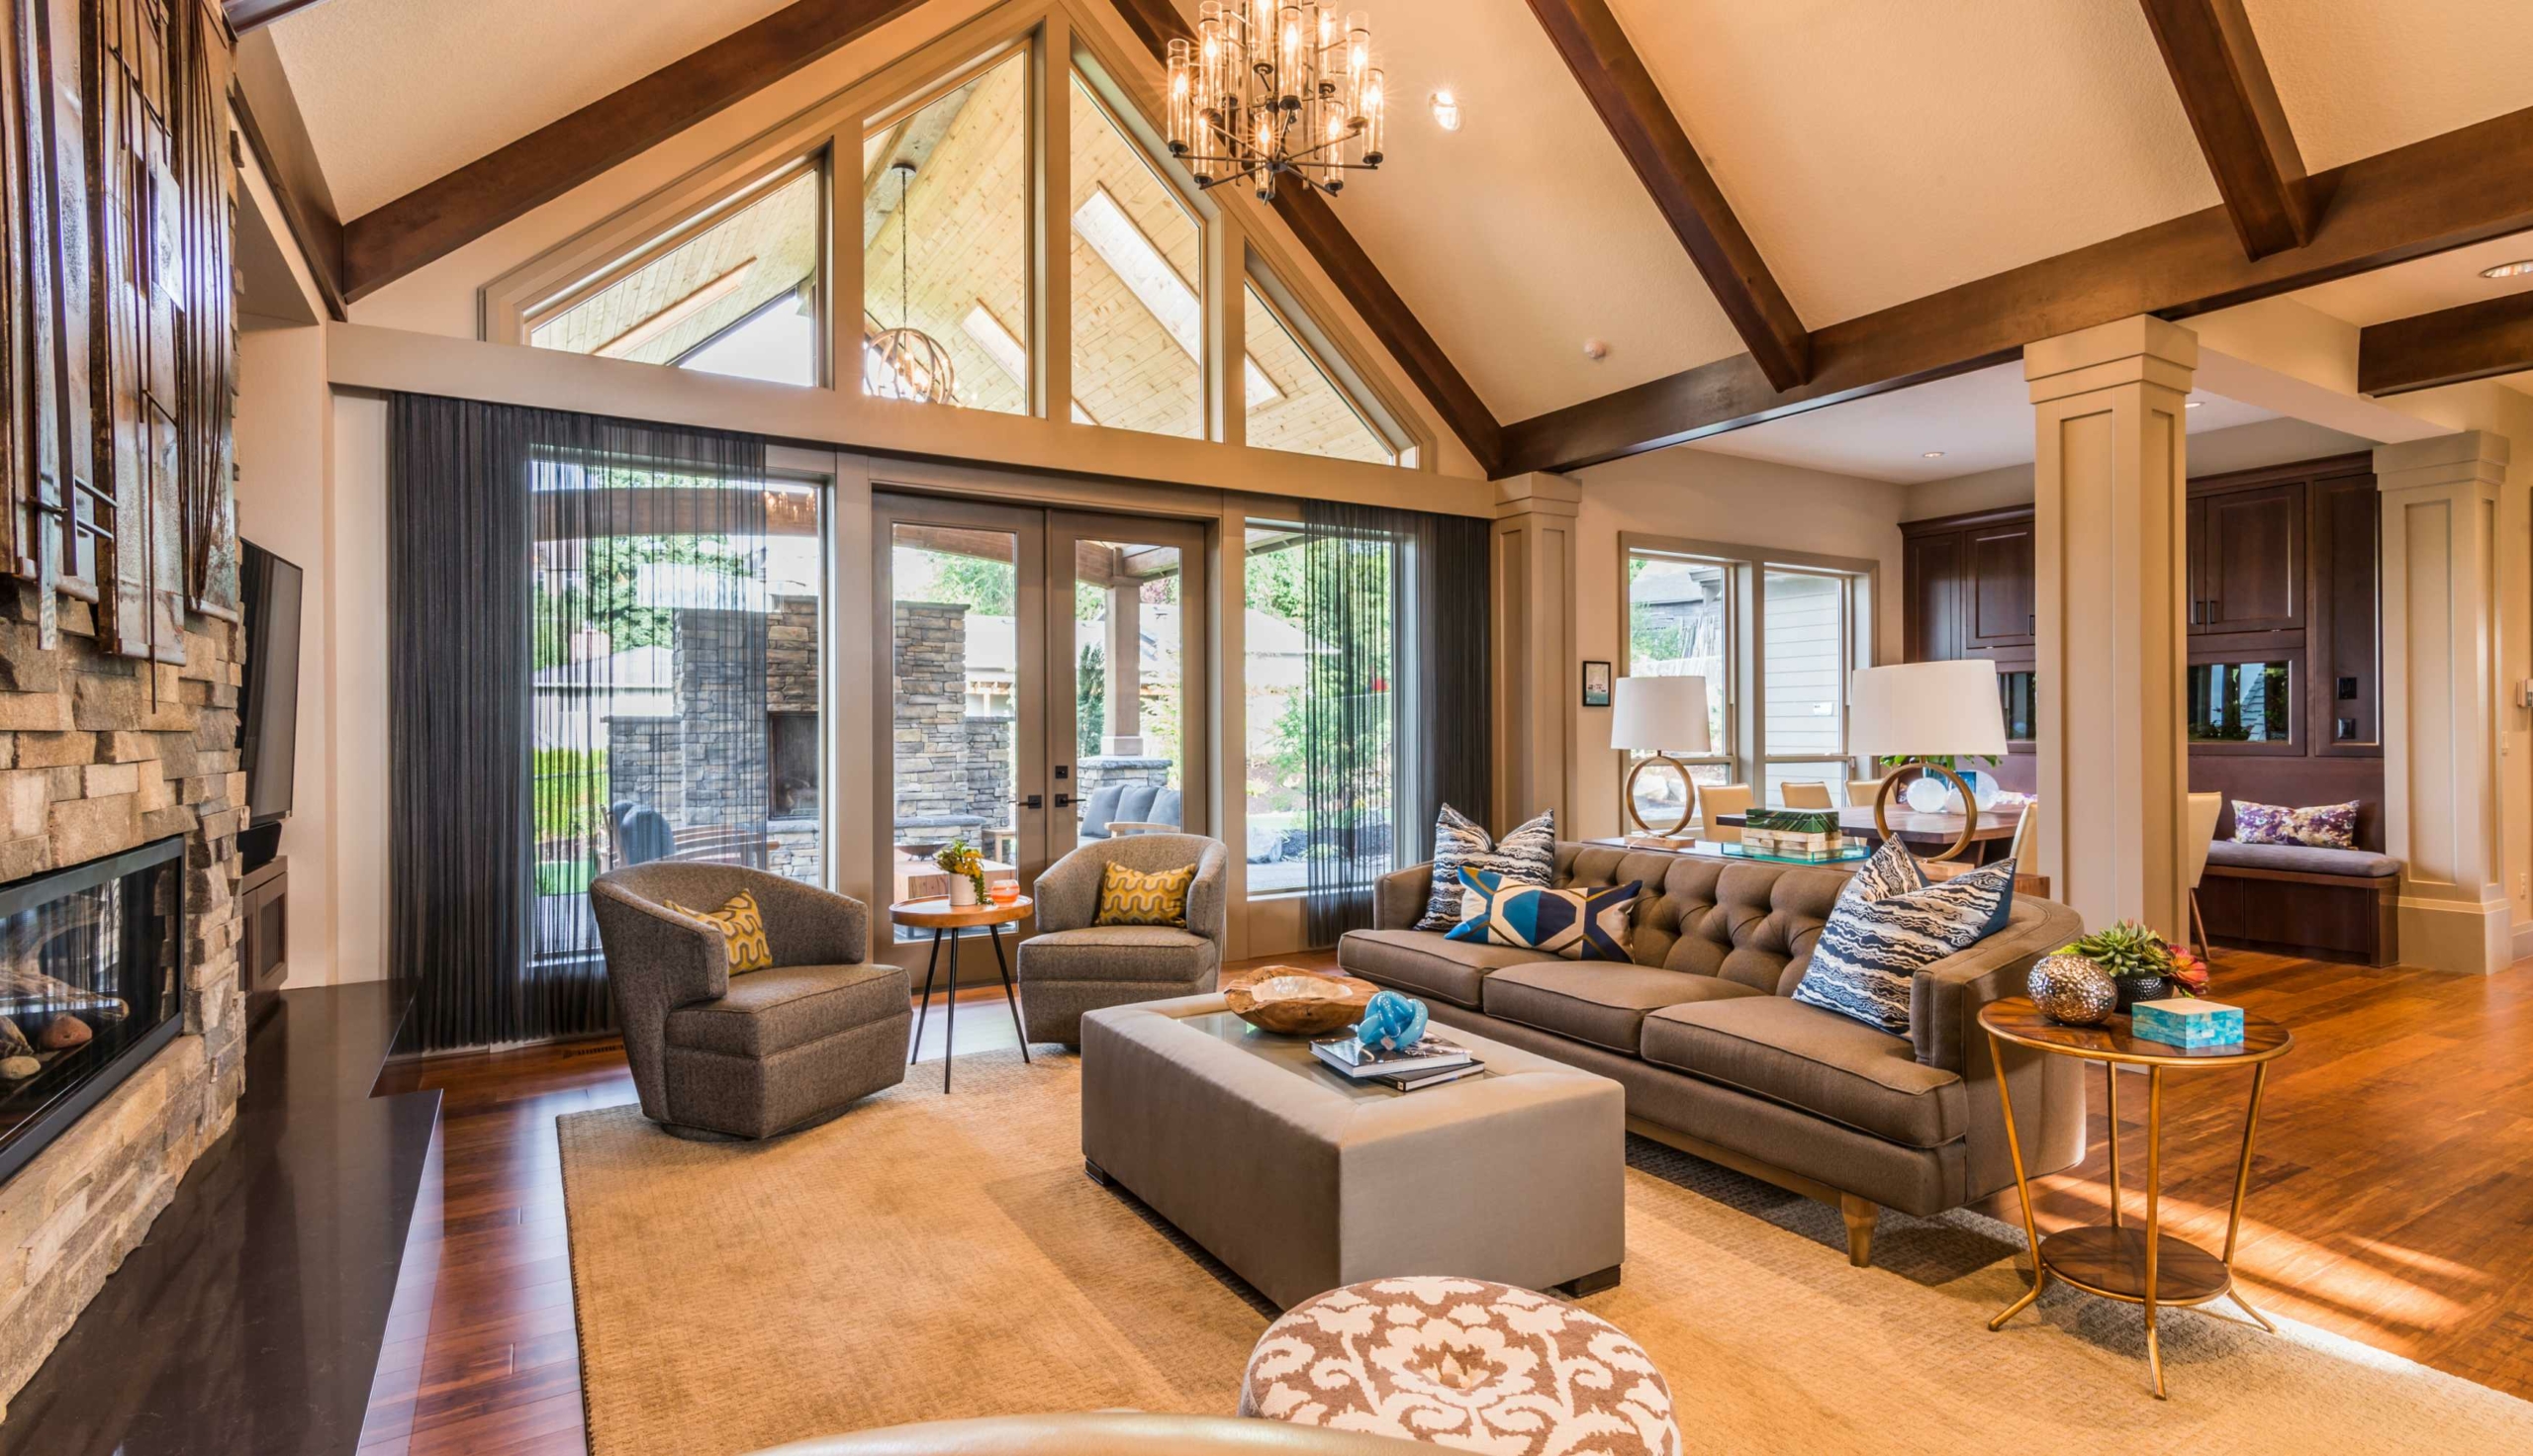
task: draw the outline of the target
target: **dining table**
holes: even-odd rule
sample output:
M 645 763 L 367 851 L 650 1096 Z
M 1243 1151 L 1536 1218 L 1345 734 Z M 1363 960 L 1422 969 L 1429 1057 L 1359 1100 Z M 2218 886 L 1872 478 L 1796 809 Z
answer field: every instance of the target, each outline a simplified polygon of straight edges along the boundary
M 1917 853 L 1942 853 L 1960 838 L 1964 816 L 1948 812 L 1923 813 L 1901 809 L 1888 815 L 1892 833 Z M 1980 811 L 1971 835 L 1972 846 L 1965 856 L 1984 861 L 2013 841 L 2023 806 L 2013 804 Z M 1872 806 L 1848 806 L 1837 811 L 1841 831 L 1878 847 L 1883 841 Z M 1746 812 L 1717 815 L 1717 825 L 1738 829 L 1746 825 Z

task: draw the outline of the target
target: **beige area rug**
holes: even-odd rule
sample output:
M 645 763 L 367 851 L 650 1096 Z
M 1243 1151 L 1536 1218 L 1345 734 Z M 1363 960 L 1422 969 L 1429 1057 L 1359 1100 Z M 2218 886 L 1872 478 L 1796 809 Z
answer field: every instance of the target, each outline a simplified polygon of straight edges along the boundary
M 1088 1182 L 1079 1153 L 1079 1061 L 1055 1055 L 1025 1067 L 1000 1052 L 961 1058 L 954 1096 L 920 1076 L 818 1129 L 766 1144 L 694 1143 L 665 1136 L 629 1106 L 558 1119 L 593 1456 L 718 1456 L 871 1425 L 990 1413 L 1122 1408 L 1231 1413 L 1250 1346 L 1268 1321 L 1256 1297 L 1131 1201 Z M 1982 1325 L 2019 1291 L 2019 1231 L 1975 1214 L 1923 1222 L 1886 1215 L 1873 1270 L 1848 1267 L 1836 1212 L 1633 1138 L 1624 1285 L 1583 1302 L 1642 1342 L 1671 1382 L 1690 1451 L 2025 1452 L 2066 1448 L 2230 1452 L 2533 1451 L 2533 1405 L 2285 1320 L 2279 1337 L 2199 1312 L 2174 1312 L 2165 1342 L 2170 1402 L 2147 1395 L 2136 1310 L 2057 1289 L 1999 1335 Z

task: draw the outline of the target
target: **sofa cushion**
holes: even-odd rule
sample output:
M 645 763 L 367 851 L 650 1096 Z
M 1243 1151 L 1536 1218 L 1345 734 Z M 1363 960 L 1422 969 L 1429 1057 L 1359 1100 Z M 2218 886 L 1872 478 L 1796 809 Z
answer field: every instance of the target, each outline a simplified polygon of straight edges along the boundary
M 1182 928 L 1147 925 L 1109 925 L 1038 934 L 1021 943 L 1017 954 L 1030 981 L 1074 981 L 1182 983 L 1197 978 L 1216 965 L 1217 949 L 1211 940 Z
M 1488 973 L 1504 967 L 1539 961 L 1539 951 L 1454 942 L 1435 932 L 1388 930 L 1356 930 L 1342 936 L 1337 956 L 1342 970 L 1416 995 L 1430 996 L 1474 1011 L 1482 1008 L 1481 984 Z
M 2308 873 L 2345 875 L 2353 877 L 2378 878 L 2397 876 L 2402 863 L 2392 857 L 2361 850 L 2326 849 L 2298 845 L 2259 845 L 2218 838 L 2209 845 L 2208 864 Z
M 724 996 L 676 1008 L 666 1016 L 663 1036 L 669 1046 L 739 1056 L 762 1057 L 906 1012 L 906 981 L 900 969 L 883 963 L 816 966 L 785 966 L 731 978 Z
M 1646 1013 L 1682 1003 L 1764 995 L 1755 989 L 1715 977 L 1631 965 L 1556 961 L 1512 966 L 1485 977 L 1482 1008 L 1489 1015 L 1630 1054 L 1638 1050 L 1640 1030 Z
M 1120 817 L 1116 810 L 1126 785 L 1119 783 L 1108 783 L 1100 786 L 1081 802 L 1079 809 L 1080 834 L 1096 837 L 1107 837 L 1106 825 L 1113 819 Z
M 1966 1088 L 1960 1075 L 1917 1061 L 1913 1043 L 1837 1014 L 1779 997 L 1760 996 L 1676 1005 L 1646 1015 L 1640 1042 L 1643 1058 L 1911 1146 L 1932 1149 L 1964 1137 L 1967 1124 Z
M 1151 822 L 1151 809 L 1161 790 L 1161 785 L 1146 780 L 1123 785 L 1113 811 L 1103 822 L 1123 821 L 1129 823 Z

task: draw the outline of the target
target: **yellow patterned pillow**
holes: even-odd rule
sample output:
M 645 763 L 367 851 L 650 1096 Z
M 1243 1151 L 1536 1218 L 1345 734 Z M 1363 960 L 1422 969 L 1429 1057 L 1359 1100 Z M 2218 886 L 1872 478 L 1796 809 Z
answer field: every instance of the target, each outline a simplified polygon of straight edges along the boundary
M 751 892 L 741 891 L 715 911 L 699 911 L 671 901 L 668 908 L 717 926 L 724 931 L 730 973 L 735 974 L 773 968 L 774 962 L 759 907 Z
M 1158 926 L 1184 927 L 1187 895 L 1198 866 L 1191 864 L 1180 868 L 1149 873 L 1141 872 L 1112 862 L 1104 865 L 1099 906 L 1093 924 L 1097 926 Z

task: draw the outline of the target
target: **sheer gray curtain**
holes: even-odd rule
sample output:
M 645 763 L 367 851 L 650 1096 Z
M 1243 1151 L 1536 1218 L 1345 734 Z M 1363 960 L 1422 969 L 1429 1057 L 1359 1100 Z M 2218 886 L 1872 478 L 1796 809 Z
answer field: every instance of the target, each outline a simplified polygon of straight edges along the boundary
M 1489 711 L 1489 525 L 1481 519 L 1313 500 L 1304 503 L 1301 584 L 1302 627 L 1311 644 L 1303 716 L 1303 794 L 1306 835 L 1305 927 L 1312 945 L 1325 945 L 1372 920 L 1372 885 L 1382 873 L 1430 857 L 1435 812 L 1447 801 L 1481 822 L 1487 817 L 1491 785 Z
M 614 864 L 675 855 L 764 864 L 768 811 L 764 442 L 753 437 L 422 396 L 393 397 L 390 441 L 391 972 L 416 987 L 407 1049 L 437 1049 L 598 1033 L 611 1026 L 603 959 L 586 901 L 589 878 Z

